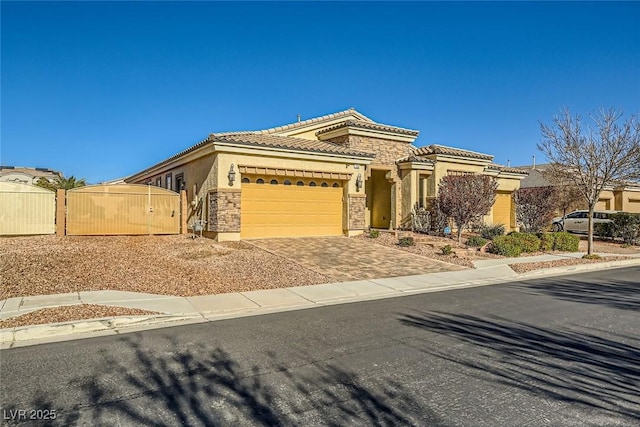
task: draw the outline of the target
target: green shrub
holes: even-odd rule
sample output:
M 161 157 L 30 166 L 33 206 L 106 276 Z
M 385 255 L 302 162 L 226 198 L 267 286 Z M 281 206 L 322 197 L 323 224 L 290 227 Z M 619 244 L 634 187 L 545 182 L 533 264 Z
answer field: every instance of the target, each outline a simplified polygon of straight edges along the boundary
M 528 253 L 532 252 L 536 252 L 540 250 L 541 243 L 539 238 L 533 233 L 512 232 L 508 234 L 517 240 L 523 252 Z
M 612 222 L 606 222 L 602 223 L 594 223 L 594 235 L 596 235 L 603 238 L 607 238 L 612 239 L 616 237 L 616 225 Z
M 378 230 L 372 229 L 374 230 L 370 230 L 369 235 L 370 238 L 378 238 L 379 236 L 379 230 Z
M 622 213 L 612 215 L 612 217 L 615 229 L 616 235 L 621 237 L 626 244 L 634 244 L 640 237 L 640 215 L 636 214 Z
M 404 247 L 413 246 L 415 245 L 414 238 L 412 237 L 404 237 L 399 239 L 398 245 Z
M 444 255 L 450 255 L 453 253 L 453 249 L 452 249 L 451 245 L 446 245 L 441 248 L 443 256 Z
M 493 240 L 496 237 L 504 235 L 505 231 L 505 225 L 499 224 L 497 225 L 485 225 L 481 227 L 479 231 L 482 238 L 489 240 Z
M 601 257 L 599 255 L 595 254 L 586 254 L 581 258 L 586 259 L 601 259 Z
M 480 236 L 472 236 L 468 238 L 467 243 L 466 241 L 467 246 L 474 247 L 481 247 L 485 245 L 488 241 L 488 240 Z
M 538 237 L 540 240 L 540 250 L 546 252 L 552 251 L 554 249 L 555 235 L 554 233 L 540 233 L 539 232 Z
M 554 250 L 559 251 L 575 252 L 578 251 L 579 243 L 580 240 L 578 236 L 573 235 L 567 232 L 555 232 L 554 246 Z
M 488 250 L 492 253 L 501 255 L 509 257 L 518 257 L 522 252 L 522 248 L 519 241 L 516 237 L 512 236 L 496 236 L 493 240 L 489 246 Z

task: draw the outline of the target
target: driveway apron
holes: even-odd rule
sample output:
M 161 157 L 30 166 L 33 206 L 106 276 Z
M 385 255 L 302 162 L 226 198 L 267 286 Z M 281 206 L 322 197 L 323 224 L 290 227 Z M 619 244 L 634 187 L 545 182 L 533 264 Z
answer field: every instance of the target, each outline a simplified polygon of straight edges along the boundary
M 413 275 L 459 270 L 464 269 L 463 267 L 434 260 L 400 250 L 370 243 L 361 240 L 344 237 L 318 237 L 316 238 L 290 238 L 253 240 L 248 242 L 260 248 L 297 263 L 316 272 L 330 276 L 337 281 L 344 281 Z

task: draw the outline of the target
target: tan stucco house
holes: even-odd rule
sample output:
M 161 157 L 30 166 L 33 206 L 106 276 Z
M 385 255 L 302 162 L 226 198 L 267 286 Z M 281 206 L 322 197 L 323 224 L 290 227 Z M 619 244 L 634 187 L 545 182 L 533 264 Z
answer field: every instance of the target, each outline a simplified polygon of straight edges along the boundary
M 449 174 L 481 173 L 495 177 L 499 185 L 497 200 L 485 222 L 505 224 L 508 230 L 516 227 L 511 195 L 527 172 L 493 164 L 493 156 L 439 145 L 417 148 L 413 144 L 420 132 L 376 122 L 352 108 L 344 111 L 264 130 L 216 133 L 179 153 L 126 179 L 128 183 L 151 184 L 177 191 L 185 188 L 190 206 L 188 215 L 190 224 L 197 220 L 206 221 L 204 234 L 219 241 L 273 237 L 355 235 L 369 228 L 393 229 L 408 226 L 414 205 L 428 205 L 436 197 L 439 179 Z
M 0 182 L 5 182 L 20 183 L 32 185 L 36 184 L 40 178 L 46 178 L 48 181 L 53 183 L 58 178 L 62 178 L 62 173 L 46 168 L 32 168 L 26 167 L 4 166 L 4 165 L 0 167 Z
M 595 210 L 610 210 L 623 211 L 633 213 L 640 213 L 640 184 L 636 183 L 620 183 L 616 185 L 605 186 L 599 197 Z M 563 185 L 557 183 L 548 171 L 550 165 L 546 164 L 535 165 L 519 166 L 515 168 L 528 172 L 528 176 L 521 181 L 521 188 L 553 186 Z M 587 209 L 588 207 L 585 201 L 576 202 L 575 209 Z M 557 213 L 561 215 L 562 211 Z

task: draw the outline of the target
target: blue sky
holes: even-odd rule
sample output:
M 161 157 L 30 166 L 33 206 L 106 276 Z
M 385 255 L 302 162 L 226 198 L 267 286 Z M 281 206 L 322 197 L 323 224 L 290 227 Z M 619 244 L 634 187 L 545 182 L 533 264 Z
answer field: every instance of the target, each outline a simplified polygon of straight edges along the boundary
M 437 143 L 493 154 L 497 163 L 519 165 L 543 160 L 535 145 L 540 140 L 539 121 L 550 122 L 563 106 L 584 115 L 602 106 L 622 109 L 626 116 L 640 112 L 640 3 L 525 3 L 413 3 L 359 2 L 353 3 L 79 2 L 1 2 L 1 164 L 52 168 L 94 183 L 133 174 L 192 145 L 212 132 L 260 129 L 294 122 L 298 113 L 305 119 L 353 107 L 378 122 L 420 130 L 417 146 Z

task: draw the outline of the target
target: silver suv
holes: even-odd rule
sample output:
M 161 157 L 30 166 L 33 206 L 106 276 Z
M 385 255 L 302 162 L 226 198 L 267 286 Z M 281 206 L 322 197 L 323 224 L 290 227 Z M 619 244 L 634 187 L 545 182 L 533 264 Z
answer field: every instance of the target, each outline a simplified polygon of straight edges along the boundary
M 557 217 L 553 219 L 552 230 L 557 232 L 560 231 L 564 231 L 576 233 L 588 233 L 588 210 L 578 210 L 573 212 L 572 212 L 563 217 Z M 621 211 L 594 211 L 594 225 L 600 223 L 612 222 L 611 216 Z

